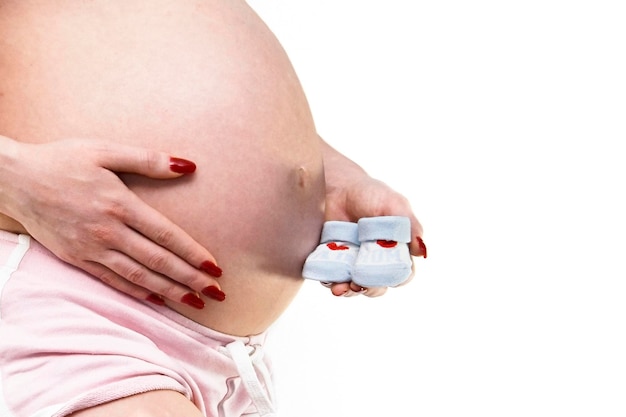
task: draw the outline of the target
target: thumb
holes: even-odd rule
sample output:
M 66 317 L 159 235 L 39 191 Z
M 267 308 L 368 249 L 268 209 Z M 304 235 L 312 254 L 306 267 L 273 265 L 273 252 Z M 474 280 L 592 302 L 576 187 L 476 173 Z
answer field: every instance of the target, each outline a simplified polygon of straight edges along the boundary
M 102 167 L 118 173 L 128 173 L 137 174 L 157 179 L 165 179 L 174 178 L 195 172 L 197 166 L 191 161 L 185 159 L 173 156 L 167 153 L 139 147 L 124 145 L 111 144 L 101 151 L 99 162 Z

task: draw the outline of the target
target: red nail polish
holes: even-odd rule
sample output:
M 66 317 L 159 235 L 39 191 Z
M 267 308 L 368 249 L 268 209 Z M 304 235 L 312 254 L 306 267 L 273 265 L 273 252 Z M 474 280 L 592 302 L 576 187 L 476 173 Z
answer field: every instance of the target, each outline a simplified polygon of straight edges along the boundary
M 166 305 L 164 299 L 159 295 L 153 293 L 146 297 L 146 300 L 150 302 L 160 306 L 164 306 Z
M 203 309 L 205 305 L 204 301 L 193 293 L 187 293 L 181 298 L 181 302 L 191 306 L 198 309 Z
M 225 293 L 215 286 L 209 286 L 202 290 L 203 294 L 218 301 L 224 301 L 226 297 Z
M 423 258 L 427 258 L 427 248 L 423 240 L 420 236 L 418 236 L 416 237 L 419 245 L 420 251 L 423 257 Z
M 170 157 L 170 170 L 173 172 L 183 174 L 189 174 L 195 172 L 196 168 L 196 164 L 190 161 L 180 158 Z
M 200 265 L 200 269 L 206 272 L 212 276 L 217 278 L 221 277 L 223 272 L 221 268 L 219 267 L 214 263 L 210 261 L 205 261 Z

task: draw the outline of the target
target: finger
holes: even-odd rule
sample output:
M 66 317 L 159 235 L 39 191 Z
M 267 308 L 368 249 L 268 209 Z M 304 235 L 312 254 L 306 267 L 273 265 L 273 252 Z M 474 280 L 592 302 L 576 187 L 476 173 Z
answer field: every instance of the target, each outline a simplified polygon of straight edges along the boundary
M 166 301 L 163 296 L 155 292 L 151 292 L 145 288 L 134 284 L 125 278 L 112 271 L 103 265 L 93 262 L 89 262 L 90 266 L 83 268 L 88 272 L 100 279 L 104 284 L 140 300 L 147 301 L 160 306 L 167 306 Z M 172 301 L 189 305 L 197 309 L 204 309 L 204 301 L 196 294 L 192 292 L 188 292 L 179 300 L 172 300 Z
M 128 205 L 124 220 L 128 226 L 135 230 L 157 245 L 168 250 L 193 267 L 202 270 L 213 277 L 218 278 L 222 275 L 222 271 L 211 253 L 191 237 L 181 228 L 172 222 L 162 214 L 137 198 L 135 203 Z M 158 266 L 160 258 L 156 257 L 151 263 L 157 263 L 156 270 L 164 273 L 174 280 L 184 283 L 193 288 L 198 288 L 201 284 L 195 280 L 199 276 L 189 276 L 189 269 L 185 269 L 188 273 L 180 275 L 183 270 L 181 264 Z M 140 243 L 134 241 L 135 248 L 132 253 L 142 254 L 146 249 L 146 242 Z M 151 255 L 137 255 L 136 259 L 149 260 Z
M 350 291 L 345 296 L 360 295 L 364 295 L 370 297 L 377 297 L 382 295 L 386 293 L 388 287 L 363 287 L 353 282 L 349 283 Z
M 368 288 L 364 291 L 359 294 L 361 294 L 371 298 L 374 298 L 379 297 L 383 295 L 387 292 L 388 288 L 386 287 L 371 287 L 373 288 Z
M 220 285 L 216 279 L 199 270 L 167 249 L 151 241 L 141 234 L 132 231 L 123 242 L 124 244 L 115 249 L 127 255 L 151 271 L 164 276 L 184 286 L 194 290 L 200 292 L 219 295 L 215 289 L 221 291 Z M 223 301 L 222 295 L 217 297 L 219 301 Z M 163 294 L 162 290 L 158 290 L 158 294 Z M 215 287 L 211 290 L 206 289 L 210 287 Z M 213 274 L 218 274 L 214 270 Z
M 359 285 L 353 282 L 350 282 L 349 284 L 350 290 L 356 293 L 360 293 L 366 291 L 367 288 Z
M 109 250 L 102 258 L 102 263 L 113 272 L 133 285 L 144 289 L 151 293 L 159 295 L 166 299 L 179 303 L 186 304 L 198 309 L 204 308 L 205 303 L 199 296 L 196 291 L 187 288 L 171 280 L 166 277 L 148 269 L 143 265 L 123 254 L 114 250 Z M 101 280 L 109 279 L 109 276 L 103 276 Z
M 338 296 L 349 297 L 353 297 L 359 295 L 365 295 L 369 297 L 377 297 L 383 295 L 387 291 L 387 287 L 378 287 L 366 288 L 352 282 L 348 282 L 344 283 L 340 283 L 332 284 L 330 288 L 333 295 Z
M 90 262 L 82 263 L 81 268 L 90 274 L 99 279 L 106 285 L 111 287 L 132 297 L 141 300 L 147 300 L 160 305 L 164 305 L 165 303 L 162 297 L 144 288 L 138 286 L 132 283 L 115 273 L 105 266 L 95 262 Z
M 350 283 L 348 282 L 346 283 L 336 283 L 331 285 L 331 293 L 336 296 L 342 296 L 349 292 L 350 290 Z
M 412 256 L 427 258 L 427 248 L 422 237 L 423 233 L 423 229 L 421 225 L 415 216 L 411 215 L 409 217 L 411 221 L 411 229 L 412 239 L 409 245 L 409 249 Z
M 409 250 L 412 256 L 427 258 L 428 257 L 428 253 L 426 245 L 423 239 L 420 235 L 416 235 L 414 234 L 411 241 L 409 245 Z
M 166 179 L 175 178 L 185 174 L 190 174 L 196 171 L 196 165 L 191 161 L 171 155 L 167 153 L 144 148 L 125 145 L 113 144 L 101 144 L 99 162 L 101 166 L 117 173 L 133 173 L 157 179 Z

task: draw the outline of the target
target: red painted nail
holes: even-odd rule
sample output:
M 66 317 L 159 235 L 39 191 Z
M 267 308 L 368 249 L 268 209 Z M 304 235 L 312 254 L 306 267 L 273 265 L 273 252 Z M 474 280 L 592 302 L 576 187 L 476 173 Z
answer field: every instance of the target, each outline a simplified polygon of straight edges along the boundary
M 423 240 L 420 236 L 417 236 L 417 239 L 419 246 L 420 251 L 423 257 L 423 258 L 427 258 L 427 248 Z
M 189 174 L 195 172 L 196 168 L 196 164 L 190 161 L 180 158 L 170 157 L 170 170 L 173 172 L 183 174 Z
M 153 293 L 146 297 L 146 300 L 157 305 L 161 306 L 165 306 L 165 302 L 163 298 L 159 295 Z
M 205 305 L 204 301 L 193 293 L 187 293 L 181 298 L 181 302 L 191 306 L 198 309 L 203 309 Z
M 218 301 L 224 301 L 226 297 L 225 293 L 215 286 L 209 286 L 202 290 L 203 294 Z
M 384 248 L 392 248 L 398 245 L 396 241 L 388 240 L 377 240 L 376 244 L 377 243 L 380 246 Z
M 210 261 L 205 261 L 200 265 L 200 269 L 206 272 L 212 276 L 217 278 L 221 277 L 223 272 L 221 268 L 219 267 L 214 263 Z

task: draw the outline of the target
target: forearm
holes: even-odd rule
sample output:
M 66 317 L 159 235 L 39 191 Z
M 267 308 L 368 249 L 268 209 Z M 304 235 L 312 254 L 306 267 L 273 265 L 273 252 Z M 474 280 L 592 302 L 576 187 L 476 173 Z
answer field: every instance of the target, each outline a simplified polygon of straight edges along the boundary
M 325 171 L 325 176 L 327 187 L 327 193 L 334 193 L 343 190 L 348 189 L 353 185 L 364 178 L 369 178 L 365 170 L 356 163 L 332 147 L 321 138 Z
M 363 217 L 398 215 L 410 217 L 415 229 L 414 234 L 421 234 L 421 227 L 412 211 L 409 201 L 402 195 L 381 181 L 371 177 L 363 168 L 333 148 L 322 140 L 326 185 L 326 220 L 357 221 Z
M 362 193 L 372 189 L 372 184 L 383 184 L 368 175 L 366 171 L 356 163 L 332 147 L 321 138 L 322 145 L 326 185 L 326 220 L 356 221 L 365 215 L 370 208 L 370 197 L 377 196 L 377 192 L 367 197 L 368 205 L 364 206 L 361 201 L 363 197 Z

